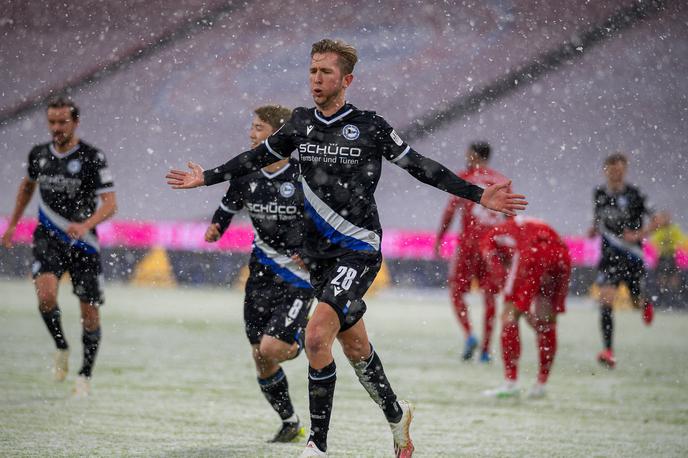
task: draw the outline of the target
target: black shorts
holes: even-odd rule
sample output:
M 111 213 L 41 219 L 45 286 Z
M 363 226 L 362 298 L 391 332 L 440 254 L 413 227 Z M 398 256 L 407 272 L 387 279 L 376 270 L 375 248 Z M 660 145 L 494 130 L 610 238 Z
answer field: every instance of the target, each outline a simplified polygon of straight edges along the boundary
M 72 246 L 53 235 L 50 231 L 40 224 L 34 232 L 33 243 L 33 250 L 34 261 L 32 267 L 33 278 L 46 273 L 53 273 L 59 280 L 66 271 L 70 273 L 74 294 L 83 302 L 87 302 L 100 307 L 104 302 L 103 291 L 103 278 L 100 252 L 88 253 L 77 247 Z
M 259 344 L 263 335 L 268 335 L 289 344 L 294 343 L 300 334 L 304 332 L 311 303 L 314 296 L 313 289 L 290 286 L 264 268 L 251 265 L 249 277 L 247 281 L 245 290 L 244 311 L 245 332 L 249 341 L 252 345 Z
M 335 258 L 318 259 L 310 258 L 307 262 L 310 274 L 311 283 L 315 290 L 315 294 L 319 301 L 329 304 L 337 312 L 340 322 L 340 332 L 350 328 L 361 319 L 367 309 L 363 297 L 373 282 L 381 266 L 382 258 L 380 253 L 373 254 L 354 252 L 350 252 Z
M 641 296 L 645 289 L 646 270 L 643 261 L 625 256 L 611 256 L 602 258 L 598 267 L 598 272 L 595 283 L 600 286 L 619 286 L 622 282 L 626 284 L 632 297 L 636 298 Z

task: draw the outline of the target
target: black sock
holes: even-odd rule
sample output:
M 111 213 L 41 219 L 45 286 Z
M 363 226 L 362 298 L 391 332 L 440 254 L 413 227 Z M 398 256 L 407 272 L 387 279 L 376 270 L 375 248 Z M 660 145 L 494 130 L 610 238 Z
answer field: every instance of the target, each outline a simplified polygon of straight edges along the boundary
M 82 338 L 83 348 L 83 363 L 81 369 L 78 374 L 87 377 L 91 377 L 92 370 L 94 365 L 101 338 L 101 330 L 100 327 L 94 331 L 83 330 Z
M 334 361 L 319 371 L 309 366 L 309 405 L 311 424 L 310 435 L 308 440 L 313 441 L 320 450 L 326 451 L 327 447 L 327 437 L 332 409 L 336 378 L 336 366 Z
M 63 350 L 68 349 L 68 345 L 62 329 L 61 320 L 61 310 L 57 306 L 49 312 L 41 312 L 42 317 L 49 331 L 55 342 L 56 347 Z
M 386 376 L 380 359 L 371 343 L 371 354 L 367 359 L 356 363 L 351 363 L 358 377 L 360 382 L 372 398 L 382 409 L 388 422 L 397 423 L 401 418 L 402 412 L 397 402 L 397 398 Z
M 601 312 L 601 327 L 604 345 L 606 349 L 612 349 L 613 333 L 613 311 L 611 307 L 607 306 L 602 306 L 600 310 Z
M 258 382 L 261 390 L 269 403 L 278 414 L 283 421 L 293 416 L 294 412 L 293 406 L 290 399 L 288 388 L 288 383 L 286 375 L 281 366 L 276 373 L 265 379 L 258 378 Z

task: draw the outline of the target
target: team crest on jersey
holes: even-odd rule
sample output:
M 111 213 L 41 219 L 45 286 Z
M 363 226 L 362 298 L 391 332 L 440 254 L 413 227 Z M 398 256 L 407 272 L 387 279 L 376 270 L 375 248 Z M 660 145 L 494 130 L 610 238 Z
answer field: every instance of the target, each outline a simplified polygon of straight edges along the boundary
M 349 124 L 342 129 L 342 135 L 348 140 L 355 140 L 359 137 L 360 133 L 359 129 L 356 126 Z
M 286 182 L 282 183 L 279 189 L 281 196 L 288 198 L 294 195 L 295 191 L 295 187 L 293 183 L 289 182 Z
M 75 174 L 79 172 L 80 171 L 82 166 L 80 161 L 76 159 L 69 161 L 67 165 L 67 169 L 71 174 Z
M 256 182 L 252 182 L 248 184 L 250 185 L 249 186 L 251 193 L 255 192 L 256 188 L 257 188 L 257 184 Z

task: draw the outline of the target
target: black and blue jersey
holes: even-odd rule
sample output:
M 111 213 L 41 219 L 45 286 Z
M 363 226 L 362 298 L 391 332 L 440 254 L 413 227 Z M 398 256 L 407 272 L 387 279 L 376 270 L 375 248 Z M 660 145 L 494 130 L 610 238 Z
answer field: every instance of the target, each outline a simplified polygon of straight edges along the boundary
M 222 234 L 228 228 L 234 214 L 245 208 L 251 219 L 254 230 L 254 237 L 251 261 L 251 272 L 271 278 L 275 275 L 290 286 L 311 289 L 308 272 L 291 259 L 291 255 L 298 254 L 303 242 L 304 227 L 303 222 L 304 199 L 299 178 L 298 162 L 291 160 L 284 167 L 275 173 L 269 173 L 262 169 L 231 181 L 228 189 L 213 217 L 212 222 L 219 224 Z
M 305 225 L 304 254 L 312 258 L 332 258 L 351 252 L 380 253 L 382 234 L 374 193 L 380 177 L 383 158 L 405 169 L 417 179 L 458 196 L 479 202 L 482 195 L 482 189 L 463 180 L 440 164 L 419 154 L 406 144 L 385 120 L 374 112 L 361 110 L 348 103 L 333 115 L 327 118 L 315 108 L 298 108 L 293 111 L 291 119 L 258 147 L 236 157 L 219 167 L 204 172 L 204 179 L 206 186 L 241 176 L 298 151 L 304 199 Z
M 28 155 L 28 179 L 38 184 L 39 212 L 39 223 L 54 236 L 70 245 L 89 253 L 94 253 L 100 250 L 95 228 L 78 240 L 73 240 L 66 233 L 67 227 L 74 222 L 82 222 L 92 216 L 97 207 L 99 194 L 114 191 L 114 183 L 104 154 L 96 148 L 84 142 L 80 141 L 74 148 L 64 153 L 57 152 L 52 143 L 47 143 L 35 146 Z

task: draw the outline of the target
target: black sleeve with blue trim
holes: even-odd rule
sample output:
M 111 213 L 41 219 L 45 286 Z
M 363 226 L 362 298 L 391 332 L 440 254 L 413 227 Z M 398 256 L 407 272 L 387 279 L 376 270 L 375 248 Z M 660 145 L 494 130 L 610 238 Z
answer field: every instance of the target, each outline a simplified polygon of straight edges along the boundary
M 377 131 L 377 142 L 381 149 L 384 157 L 407 171 L 412 176 L 422 182 L 459 197 L 479 203 L 483 193 L 483 189 L 460 178 L 454 173 L 439 163 L 418 153 L 405 143 L 388 123 L 377 115 L 378 124 Z
M 220 227 L 220 233 L 223 234 L 229 226 L 234 215 L 242 209 L 243 205 L 243 197 L 239 186 L 230 184 L 229 188 L 225 194 L 219 206 L 215 212 L 212 219 L 212 224 L 218 223 Z
M 294 137 L 295 130 L 294 125 L 294 115 L 298 112 L 295 109 L 292 114 L 292 118 L 256 148 L 242 153 L 220 166 L 209 170 L 204 171 L 204 185 L 209 186 L 215 184 L 248 174 L 259 170 L 263 167 L 288 157 L 295 148 Z

